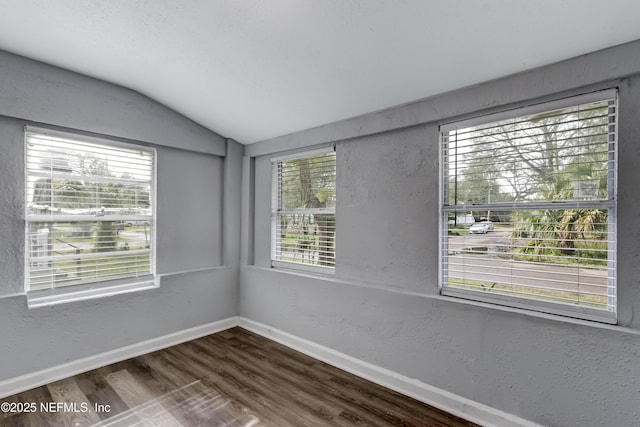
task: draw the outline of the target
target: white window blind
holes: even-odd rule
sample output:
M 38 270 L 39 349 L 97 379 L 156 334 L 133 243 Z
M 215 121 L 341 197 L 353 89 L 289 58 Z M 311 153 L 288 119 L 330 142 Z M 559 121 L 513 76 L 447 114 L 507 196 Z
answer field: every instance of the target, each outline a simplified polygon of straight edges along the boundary
M 335 229 L 336 219 L 335 214 L 336 192 L 336 156 L 334 151 L 321 150 L 321 151 L 273 160 L 273 171 L 272 260 L 273 266 L 282 266 L 324 272 L 332 272 L 335 265 Z
M 73 286 L 99 283 L 103 285 L 119 284 L 153 278 L 155 171 L 155 151 L 149 147 L 136 146 L 84 136 L 28 127 L 26 131 L 26 291 L 41 291 Z
M 616 92 L 606 91 L 441 127 L 442 177 L 441 289 L 443 294 L 611 323 L 616 319 Z

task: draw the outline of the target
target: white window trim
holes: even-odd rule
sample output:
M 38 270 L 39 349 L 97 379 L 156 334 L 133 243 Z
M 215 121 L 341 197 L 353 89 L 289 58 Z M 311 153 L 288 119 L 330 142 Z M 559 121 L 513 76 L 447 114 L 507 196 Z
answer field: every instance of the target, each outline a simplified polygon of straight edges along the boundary
M 27 133 L 35 133 L 48 136 L 76 140 L 96 144 L 138 150 L 142 149 L 153 153 L 152 176 L 153 194 L 150 232 L 153 244 L 150 249 L 150 273 L 142 276 L 75 285 L 49 289 L 33 290 L 29 289 L 29 251 L 25 249 L 24 260 L 25 270 L 24 287 L 29 309 L 91 299 L 114 296 L 120 294 L 158 288 L 160 284 L 160 279 L 157 273 L 157 148 L 148 145 L 124 142 L 116 139 L 86 135 L 79 131 L 77 133 L 57 130 L 35 126 L 27 125 L 24 129 L 25 140 L 24 144 L 26 153 Z M 26 212 L 28 204 L 25 202 L 25 235 L 24 240 L 26 249 L 29 236 L 29 230 Z M 24 170 L 25 194 L 27 179 L 27 157 L 25 153 L 24 160 Z M 117 220 L 122 219 L 115 214 L 112 219 Z M 76 216 L 73 220 L 84 219 Z M 92 215 L 88 220 L 95 219 Z
M 318 275 L 333 276 L 335 272 L 335 267 L 314 265 L 307 265 L 293 262 L 274 260 L 273 259 L 271 263 L 273 268 L 289 270 L 308 273 L 312 273 Z
M 70 287 L 48 290 L 43 290 L 31 291 L 27 293 L 28 309 L 36 308 L 66 303 L 113 296 L 121 294 L 142 291 L 142 290 L 155 289 L 159 287 L 159 282 L 158 278 L 148 277 L 147 280 L 140 281 L 144 276 L 136 278 L 138 280 L 130 283 L 106 282 L 102 282 L 96 286 L 88 286 L 78 285 Z
M 325 147 L 281 155 L 271 157 L 272 180 L 271 187 L 272 191 L 271 206 L 271 224 L 270 245 L 271 243 L 270 257 L 271 267 L 285 271 L 289 270 L 295 272 L 308 273 L 323 276 L 335 276 L 335 266 L 324 266 L 305 264 L 280 260 L 276 259 L 277 248 L 275 236 L 277 232 L 277 222 L 278 214 L 294 214 L 300 212 L 287 210 L 278 211 L 278 184 L 277 163 L 284 161 L 327 154 L 336 152 L 334 144 Z M 309 208 L 304 211 L 314 213 L 324 213 L 328 210 L 324 208 Z M 335 216 L 335 208 L 330 210 Z
M 438 131 L 439 159 L 439 228 L 438 233 L 439 245 L 438 284 L 440 295 L 459 298 L 539 312 L 611 324 L 617 324 L 617 310 L 613 312 L 586 307 L 582 307 L 506 295 L 492 294 L 484 294 L 478 291 L 444 286 L 446 272 L 444 267 L 445 253 L 447 253 L 448 221 L 445 217 L 448 212 L 444 208 L 444 185 L 443 176 L 444 172 L 442 134 L 458 129 L 462 129 L 488 123 L 520 117 L 572 106 L 611 99 L 615 100 L 616 114 L 619 118 L 618 89 L 609 89 L 526 106 L 492 114 L 478 116 L 469 119 L 441 124 Z M 618 183 L 617 176 L 618 170 L 617 163 L 619 142 L 618 138 L 619 124 L 615 125 L 615 151 L 616 165 L 614 169 L 615 178 L 609 177 L 610 183 L 609 192 L 614 194 L 609 201 L 600 202 L 613 213 L 614 220 L 609 222 L 610 230 L 613 234 L 613 257 L 617 260 L 617 189 Z M 490 204 L 492 210 L 497 210 L 501 207 L 506 208 L 512 208 L 515 204 Z M 565 206 L 579 206 L 579 202 L 566 204 L 562 203 L 553 203 L 556 208 L 561 209 Z M 474 209 L 480 210 L 488 205 L 474 205 Z M 536 202 L 525 205 L 529 208 L 535 209 Z M 614 280 L 618 273 L 614 270 Z

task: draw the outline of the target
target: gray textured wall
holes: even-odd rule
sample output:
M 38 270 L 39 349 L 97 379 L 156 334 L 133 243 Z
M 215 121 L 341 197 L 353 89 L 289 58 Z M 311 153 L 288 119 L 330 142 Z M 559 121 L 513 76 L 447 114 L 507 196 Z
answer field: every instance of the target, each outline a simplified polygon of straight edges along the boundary
M 53 66 L 8 53 L 0 50 L 0 115 L 12 117 L 77 129 L 82 129 L 101 134 L 149 142 L 160 145 L 179 147 L 190 150 L 219 155 L 225 155 L 225 142 L 223 138 L 166 107 L 134 91 Z
M 136 92 L 0 51 L 0 361 L 0 380 L 10 378 L 164 335 L 237 315 L 238 307 L 239 222 L 242 146 L 219 136 Z M 24 127 L 26 123 L 67 128 L 152 144 L 158 148 L 157 247 L 157 271 L 163 275 L 160 288 L 105 298 L 28 310 L 24 290 Z M 210 267 L 214 269 L 189 273 L 183 271 Z
M 241 315 L 440 388 L 542 424 L 564 426 L 613 426 L 636 425 L 640 416 L 640 315 L 640 260 L 640 200 L 637 196 L 640 146 L 640 41 L 417 103 L 249 146 L 245 154 L 256 155 L 254 176 L 244 178 L 254 184 L 253 211 L 244 215 L 255 231 L 242 242 L 254 250 L 254 264 L 241 266 Z M 609 87 L 619 87 L 619 187 L 618 250 L 619 325 L 613 326 L 438 296 L 438 123 Z M 337 140 L 337 253 L 335 278 L 316 278 L 269 269 L 270 181 L 267 177 L 269 154 L 329 141 Z M 245 193 L 251 186 L 245 181 Z

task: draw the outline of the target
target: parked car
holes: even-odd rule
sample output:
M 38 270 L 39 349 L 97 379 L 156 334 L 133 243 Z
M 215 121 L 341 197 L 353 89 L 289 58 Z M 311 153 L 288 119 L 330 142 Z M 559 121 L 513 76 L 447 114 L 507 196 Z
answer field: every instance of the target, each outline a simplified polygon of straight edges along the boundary
M 481 221 L 483 222 L 478 222 L 471 225 L 469 229 L 469 233 L 472 234 L 485 234 L 490 231 L 493 231 L 494 227 L 492 222 L 488 221 Z
M 125 222 L 124 220 L 124 225 L 128 227 L 132 226 L 141 225 L 149 225 L 149 221 L 145 220 L 126 220 Z
M 481 223 L 486 224 L 487 224 L 487 231 L 492 231 L 494 230 L 494 226 L 493 222 L 489 221 L 481 221 Z

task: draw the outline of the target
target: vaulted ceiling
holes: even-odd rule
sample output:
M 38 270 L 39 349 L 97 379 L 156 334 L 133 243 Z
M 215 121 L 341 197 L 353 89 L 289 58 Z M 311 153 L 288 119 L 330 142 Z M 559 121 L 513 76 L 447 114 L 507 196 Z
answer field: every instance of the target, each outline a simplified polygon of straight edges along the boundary
M 640 38 L 640 1 L 631 0 L 383 0 L 0 0 L 0 49 L 12 52 L 134 89 L 170 107 L 219 134 L 247 144 L 420 99 Z

